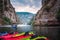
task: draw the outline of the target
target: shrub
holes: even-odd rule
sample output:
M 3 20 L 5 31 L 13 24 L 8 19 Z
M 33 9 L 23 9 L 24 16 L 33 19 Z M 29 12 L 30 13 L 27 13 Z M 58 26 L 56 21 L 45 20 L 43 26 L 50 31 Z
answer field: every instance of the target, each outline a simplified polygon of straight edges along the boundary
M 60 22 L 60 8 L 57 13 L 56 19 L 57 17 L 58 22 Z
M 46 6 L 45 9 L 48 13 L 50 9 L 50 7 L 48 6 Z
M 3 17 L 4 22 L 7 24 L 11 24 L 11 20 L 9 18 L 5 17 Z

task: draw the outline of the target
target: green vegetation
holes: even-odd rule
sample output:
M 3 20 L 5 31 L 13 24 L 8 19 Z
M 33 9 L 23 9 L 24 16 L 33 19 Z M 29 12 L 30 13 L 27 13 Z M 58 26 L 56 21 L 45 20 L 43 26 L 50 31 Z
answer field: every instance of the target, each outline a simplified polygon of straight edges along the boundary
M 4 4 L 0 2 L 0 7 L 4 6 L 1 4 Z
M 46 6 L 45 9 L 48 13 L 50 9 L 50 6 Z
M 48 24 L 45 24 L 45 26 L 48 26 Z
M 0 0 L 0 9 L 4 8 L 3 7 L 3 2 L 4 1 Z
M 0 5 L 0 9 L 4 8 L 3 7 L 1 3 Z
M 49 3 L 50 0 L 44 0 L 43 4 L 45 5 Z
M 57 13 L 56 19 L 57 17 L 58 22 L 60 22 L 60 8 Z
M 13 28 L 7 27 L 1 27 L 0 30 L 0 32 L 6 32 L 13 31 Z
M 33 26 L 34 24 L 34 18 L 32 18 L 30 22 L 28 24 Z
M 10 19 L 6 17 L 3 17 L 4 23 L 8 24 L 12 24 Z
M 0 5 L 0 10 L 1 14 L 3 10 L 3 5 L 1 3 Z

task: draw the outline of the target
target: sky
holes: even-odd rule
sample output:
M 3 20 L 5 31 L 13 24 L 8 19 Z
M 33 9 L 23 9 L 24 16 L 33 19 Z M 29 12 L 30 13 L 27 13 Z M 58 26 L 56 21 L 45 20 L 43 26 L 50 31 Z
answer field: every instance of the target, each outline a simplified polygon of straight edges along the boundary
M 36 14 L 39 9 L 40 11 L 40 9 L 42 5 L 41 4 L 41 0 L 10 0 L 11 2 L 11 3 L 15 9 L 16 12 L 29 12 L 35 14 Z

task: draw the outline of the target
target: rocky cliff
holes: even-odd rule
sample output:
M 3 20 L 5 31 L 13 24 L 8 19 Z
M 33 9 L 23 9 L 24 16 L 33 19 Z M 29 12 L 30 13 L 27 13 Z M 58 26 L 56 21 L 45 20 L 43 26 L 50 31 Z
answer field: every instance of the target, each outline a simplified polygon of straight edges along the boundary
M 14 7 L 11 5 L 10 0 L 0 0 L 0 25 L 13 24 L 17 24 L 18 22 L 17 15 L 16 15 Z
M 42 7 L 37 13 L 34 20 L 34 25 L 59 25 L 60 21 L 59 22 L 60 18 L 60 0 L 42 0 Z

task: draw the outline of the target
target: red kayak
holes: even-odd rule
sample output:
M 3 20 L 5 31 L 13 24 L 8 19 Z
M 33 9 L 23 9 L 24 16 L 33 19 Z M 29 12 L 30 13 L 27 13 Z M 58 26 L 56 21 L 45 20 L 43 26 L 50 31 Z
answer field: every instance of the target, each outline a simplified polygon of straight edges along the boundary
M 22 39 L 30 37 L 30 35 L 26 36 L 22 35 L 17 37 L 6 38 L 3 40 L 22 40 Z
M 33 35 L 27 35 L 25 36 L 24 34 L 17 36 L 16 35 L 18 34 L 7 34 L 9 35 L 1 36 L 0 39 L 7 40 L 21 40 L 25 38 L 31 37 Z

